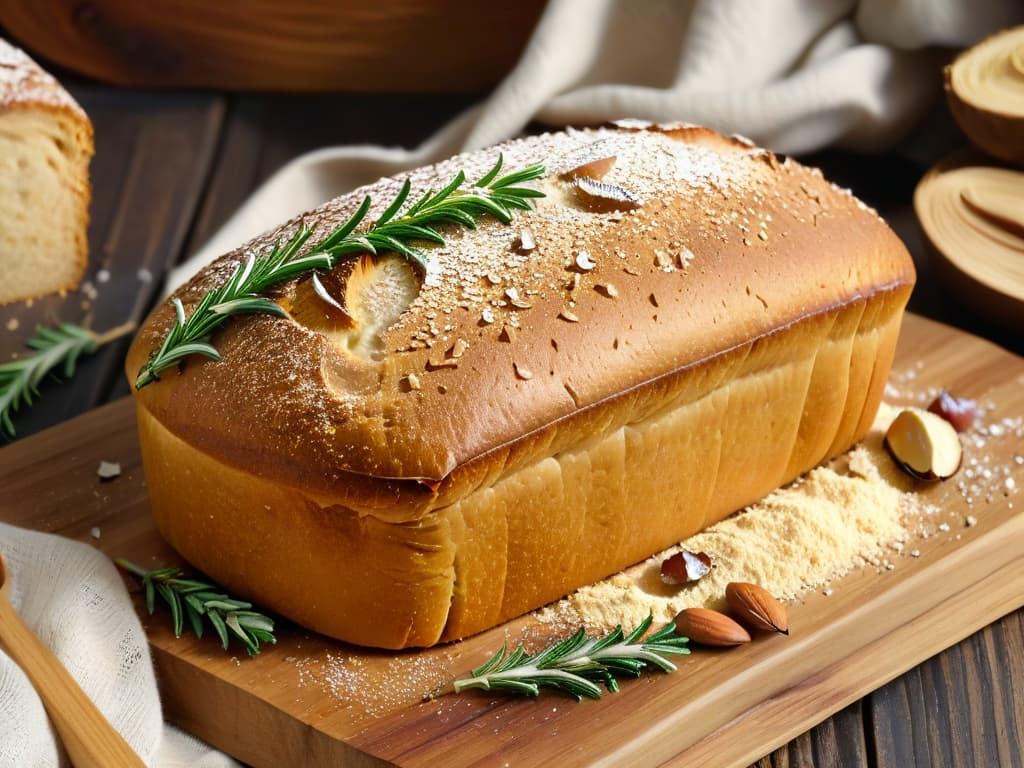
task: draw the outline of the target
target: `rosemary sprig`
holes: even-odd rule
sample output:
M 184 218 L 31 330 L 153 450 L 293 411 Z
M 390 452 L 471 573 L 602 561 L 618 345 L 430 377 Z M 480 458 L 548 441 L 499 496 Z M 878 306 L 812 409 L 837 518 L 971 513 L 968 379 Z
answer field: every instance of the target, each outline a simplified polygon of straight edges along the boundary
M 268 255 L 252 256 L 239 265 L 224 284 L 206 294 L 187 318 L 180 299 L 172 299 L 177 319 L 161 346 L 140 370 L 136 382 L 137 389 L 159 380 L 159 373 L 185 358 L 196 353 L 218 361 L 221 356 L 210 342 L 210 334 L 232 315 L 240 313 L 264 313 L 284 316 L 284 311 L 277 303 L 259 294 L 276 284 L 309 271 L 330 269 L 343 257 L 364 253 L 393 252 L 424 267 L 427 256 L 412 244 L 419 241 L 441 245 L 445 242 L 437 227 L 446 223 L 475 229 L 478 216 L 489 214 L 506 223 L 511 222 L 513 211 L 530 209 L 531 199 L 545 196 L 539 190 L 518 185 L 540 178 L 547 172 L 543 165 L 534 165 L 498 178 L 504 158 L 500 154 L 497 162 L 483 177 L 467 187 L 465 174 L 460 171 L 450 183 L 438 192 L 428 191 L 399 215 L 409 198 L 412 184 L 406 179 L 400 192 L 379 218 L 364 231 L 357 232 L 372 204 L 368 195 L 353 216 L 319 243 L 300 255 L 313 231 L 312 227 L 302 227 L 282 246 L 278 241 Z
M 38 392 L 38 387 L 46 375 L 59 366 L 64 378 L 70 378 L 74 373 L 77 361 L 81 355 L 93 354 L 102 346 L 132 331 L 135 327 L 133 323 L 127 323 L 100 334 L 71 323 L 62 323 L 55 327 L 39 327 L 25 345 L 35 351 L 21 358 L 0 364 L 0 431 L 13 438 L 16 434 L 11 415 L 23 405 L 29 408 Z
M 147 610 L 151 616 L 155 610 L 155 595 L 159 595 L 170 608 L 173 620 L 175 636 L 181 637 L 186 616 L 196 635 L 201 638 L 204 630 L 203 616 L 210 622 L 220 639 L 224 650 L 228 649 L 231 636 L 237 637 L 244 645 L 250 657 L 260 652 L 260 643 L 276 643 L 273 620 L 262 614 L 251 610 L 251 603 L 233 599 L 217 591 L 214 585 L 196 580 L 184 578 L 181 569 L 174 567 L 146 570 L 124 559 L 118 559 L 114 562 L 123 569 L 142 579 Z
M 645 639 L 641 639 L 652 623 L 653 617 L 649 615 L 630 635 L 624 636 L 621 625 L 604 637 L 588 639 L 582 628 L 570 637 L 552 644 L 533 655 L 526 654 L 521 643 L 512 653 L 508 653 L 505 645 L 487 662 L 471 672 L 471 676 L 454 682 L 455 692 L 476 688 L 537 696 L 541 686 L 563 690 L 579 700 L 585 696 L 596 700 L 602 696 L 601 682 L 612 693 L 618 690 L 616 675 L 639 676 L 648 663 L 668 672 L 676 670 L 676 666 L 663 656 L 689 654 L 688 638 L 676 635 L 674 623 L 669 623 Z

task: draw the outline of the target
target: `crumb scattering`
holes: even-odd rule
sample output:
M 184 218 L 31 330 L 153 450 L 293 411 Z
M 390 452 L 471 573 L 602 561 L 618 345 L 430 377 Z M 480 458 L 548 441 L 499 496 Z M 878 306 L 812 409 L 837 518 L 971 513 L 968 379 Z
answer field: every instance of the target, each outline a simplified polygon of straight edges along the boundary
M 121 466 L 119 462 L 114 462 L 102 460 L 98 466 L 96 472 L 97 476 L 102 480 L 106 481 L 118 477 L 121 473 Z
M 883 446 L 883 435 L 899 409 L 883 403 L 869 435 L 850 451 L 813 470 L 763 499 L 659 554 L 533 613 L 543 623 L 567 629 L 582 625 L 590 632 L 604 632 L 619 624 L 633 627 L 653 612 L 656 622 L 666 622 L 683 609 L 693 607 L 724 608 L 725 586 L 732 581 L 755 582 L 782 599 L 795 599 L 811 591 L 833 595 L 833 582 L 855 569 L 869 567 L 881 574 L 898 569 L 901 557 L 920 558 L 921 550 L 907 542 L 948 534 L 951 520 L 971 529 L 980 519 L 973 514 L 959 520 L 943 512 L 912 478 L 896 467 Z M 1014 434 L 1021 425 L 1005 420 L 987 425 L 981 422 L 965 439 L 965 467 L 972 471 L 955 487 L 956 477 L 949 481 L 948 493 L 961 493 L 967 502 L 997 490 L 1015 489 L 1016 484 L 1008 467 L 998 468 L 985 448 L 985 435 Z M 681 588 L 665 584 L 660 577 L 660 562 L 681 550 L 709 552 L 715 567 L 698 582 Z
M 366 716 L 374 717 L 383 716 L 396 709 L 430 699 L 451 682 L 451 669 L 457 660 L 457 654 L 447 649 L 435 649 L 422 654 L 400 654 L 386 660 L 326 651 L 313 656 L 298 657 L 290 656 L 285 659 L 296 668 L 299 689 L 310 688 L 321 692 Z

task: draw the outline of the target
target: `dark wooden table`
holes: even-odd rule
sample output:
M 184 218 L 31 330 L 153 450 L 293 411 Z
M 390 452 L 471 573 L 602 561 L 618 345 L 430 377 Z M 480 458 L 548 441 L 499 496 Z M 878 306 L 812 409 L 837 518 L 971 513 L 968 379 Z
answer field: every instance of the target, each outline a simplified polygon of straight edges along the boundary
M 68 319 L 101 331 L 129 320 L 140 321 L 159 295 L 162 274 L 201 245 L 256 186 L 290 158 L 316 147 L 363 142 L 412 146 L 475 99 L 465 96 L 302 96 L 128 91 L 71 81 L 71 89 L 95 122 L 97 153 L 92 167 L 93 197 L 90 232 L 91 257 L 86 286 L 80 292 L 0 308 L 0 360 L 14 356 L 36 324 Z M 1024 613 L 1021 609 L 908 672 L 758 762 L 762 766 L 1021 766 L 1024 736 Z M 988 338 L 1020 354 L 1024 352 L 1024 336 L 990 326 L 951 300 L 937 281 L 921 243 L 909 204 L 914 186 L 926 166 L 897 153 L 872 158 L 832 151 L 805 158 L 880 210 L 909 244 L 919 268 L 919 284 L 910 309 Z M 82 362 L 73 381 L 44 383 L 39 405 L 15 418 L 19 439 L 129 393 L 121 368 L 128 341 L 121 340 Z M 922 140 L 939 150 L 958 140 L 938 109 L 926 133 L 911 140 L 919 157 Z

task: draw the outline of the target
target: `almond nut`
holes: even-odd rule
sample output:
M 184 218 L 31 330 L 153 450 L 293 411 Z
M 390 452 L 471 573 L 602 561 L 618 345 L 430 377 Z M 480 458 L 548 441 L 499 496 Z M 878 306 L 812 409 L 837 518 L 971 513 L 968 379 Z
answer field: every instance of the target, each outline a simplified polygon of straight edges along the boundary
M 777 632 L 788 635 L 788 619 L 785 607 L 768 591 L 756 584 L 743 582 L 730 582 L 726 588 L 726 598 L 731 611 L 741 623 L 754 630 Z
M 531 230 L 527 228 L 520 229 L 518 250 L 525 253 L 534 250 L 536 247 L 536 242 L 533 234 Z
M 598 211 L 627 210 L 641 207 L 641 201 L 627 190 L 619 186 L 594 180 L 585 176 L 575 178 L 575 189 L 589 209 Z
M 916 478 L 923 480 L 944 480 L 955 474 L 960 467 L 962 460 L 962 447 L 957 432 L 951 423 L 935 413 L 914 408 L 907 408 L 899 413 L 886 432 L 884 443 L 898 465 Z
M 570 180 L 580 177 L 587 177 L 591 179 L 598 180 L 602 179 L 615 165 L 617 158 L 614 154 L 602 157 L 598 157 L 585 162 L 566 172 L 560 175 L 563 179 Z
M 693 642 L 708 646 L 723 647 L 735 646 L 750 642 L 751 636 L 744 628 L 728 616 L 717 611 L 701 608 L 692 608 L 681 611 L 674 620 L 677 633 L 687 637 Z

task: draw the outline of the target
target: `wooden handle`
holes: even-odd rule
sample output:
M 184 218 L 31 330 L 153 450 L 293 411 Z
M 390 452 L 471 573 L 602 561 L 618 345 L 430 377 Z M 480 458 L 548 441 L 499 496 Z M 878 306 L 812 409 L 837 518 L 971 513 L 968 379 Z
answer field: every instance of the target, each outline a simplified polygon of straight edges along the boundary
M 67 670 L 54 655 L 32 632 L 6 600 L 0 600 L 0 641 L 10 655 L 26 674 L 39 694 L 75 768 L 103 768 L 111 766 L 145 766 L 140 759 L 81 689 Z

